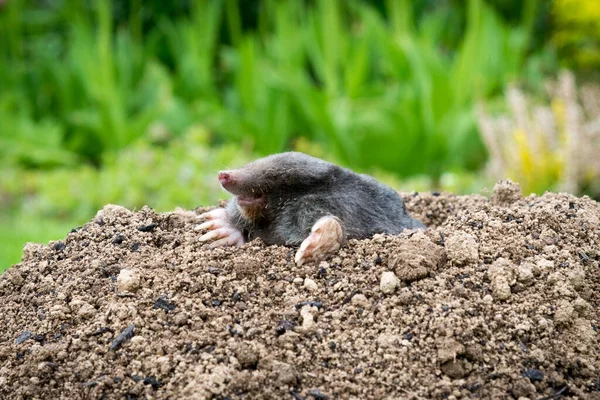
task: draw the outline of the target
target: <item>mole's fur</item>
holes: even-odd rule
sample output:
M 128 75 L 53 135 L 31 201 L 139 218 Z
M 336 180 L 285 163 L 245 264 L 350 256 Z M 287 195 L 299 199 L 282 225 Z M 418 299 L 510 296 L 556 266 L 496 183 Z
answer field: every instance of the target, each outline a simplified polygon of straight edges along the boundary
M 255 161 L 239 169 L 219 172 L 219 179 L 223 187 L 235 196 L 229 203 L 227 209 L 230 223 L 244 234 L 245 241 L 259 237 L 267 244 L 298 245 L 310 234 L 312 225 L 323 216 L 333 216 L 340 220 L 345 238 L 367 238 L 376 233 L 398 234 L 405 229 L 425 228 L 421 222 L 411 218 L 407 213 L 403 201 L 397 192 L 367 175 L 358 174 L 348 169 L 299 152 L 289 152 L 272 155 Z

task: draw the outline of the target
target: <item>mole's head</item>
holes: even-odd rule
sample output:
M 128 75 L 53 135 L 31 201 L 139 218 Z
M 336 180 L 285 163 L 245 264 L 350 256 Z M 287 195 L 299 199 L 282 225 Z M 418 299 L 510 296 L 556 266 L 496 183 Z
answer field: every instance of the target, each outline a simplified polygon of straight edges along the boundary
M 285 199 L 298 197 L 305 193 L 310 193 L 327 186 L 331 181 L 335 172 L 342 169 L 335 165 L 305 154 L 297 152 L 288 152 L 273 155 L 254 161 L 239 169 L 229 170 L 219 172 L 218 178 L 224 189 L 236 196 L 238 206 L 246 218 L 255 219 L 261 216 L 267 204 L 274 204 L 268 200 L 277 198 L 281 204 Z

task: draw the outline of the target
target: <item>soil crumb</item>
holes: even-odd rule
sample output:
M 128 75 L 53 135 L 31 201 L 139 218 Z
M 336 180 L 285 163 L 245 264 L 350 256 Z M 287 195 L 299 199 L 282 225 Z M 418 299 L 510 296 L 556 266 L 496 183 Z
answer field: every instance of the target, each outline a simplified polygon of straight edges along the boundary
M 135 212 L 109 204 L 90 223 L 47 245 L 27 244 L 22 261 L 0 276 L 0 398 L 40 399 L 306 399 L 448 399 L 471 398 L 557 399 L 562 398 L 600 399 L 600 204 L 590 199 L 552 193 L 524 198 L 516 184 L 499 182 L 491 199 L 479 195 L 459 196 L 446 193 L 403 194 L 409 213 L 430 227 L 424 231 L 409 231 L 397 236 L 379 235 L 367 240 L 352 240 L 340 251 L 319 263 L 296 266 L 293 260 L 295 249 L 252 241 L 239 248 L 210 248 L 200 241 L 194 216 L 209 209 L 157 213 L 147 207 Z

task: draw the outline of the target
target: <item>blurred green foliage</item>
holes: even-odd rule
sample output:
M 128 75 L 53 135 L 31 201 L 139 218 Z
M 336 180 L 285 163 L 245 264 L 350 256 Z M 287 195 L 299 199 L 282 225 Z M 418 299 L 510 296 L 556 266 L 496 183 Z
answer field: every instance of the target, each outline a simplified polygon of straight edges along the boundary
M 554 0 L 552 10 L 557 27 L 553 35 L 553 40 L 568 66 L 580 70 L 585 70 L 589 75 L 590 71 L 597 71 L 600 67 L 600 2 L 593 0 Z M 594 78 L 598 78 L 597 73 Z
M 15 230 L 38 218 L 81 224 L 107 202 L 119 203 L 131 208 L 147 204 L 161 210 L 212 203 L 224 195 L 218 188 L 213 172 L 229 164 L 239 165 L 254 157 L 290 149 L 318 149 L 325 157 L 361 170 L 398 178 L 427 176 L 439 188 L 448 176 L 468 175 L 482 166 L 486 155 L 479 137 L 473 111 L 473 103 L 498 96 L 507 83 L 523 77 L 531 86 L 541 86 L 545 70 L 556 65 L 548 54 L 534 49 L 542 1 L 518 1 L 340 0 L 283 1 L 269 0 L 139 1 L 100 0 L 92 2 L 69 0 L 42 3 L 31 0 L 9 0 L 0 4 L 0 204 Z M 47 240 L 56 233 L 51 229 L 30 239 Z
M 35 187 L 36 194 L 28 201 L 27 208 L 30 213 L 55 217 L 73 217 L 80 222 L 88 219 L 106 204 L 113 203 L 125 204 L 131 207 L 140 207 L 145 204 L 151 204 L 154 208 L 166 211 L 179 204 L 188 208 L 215 203 L 225 195 L 214 175 L 216 170 L 251 161 L 246 153 L 233 144 L 221 146 L 212 150 L 207 144 L 207 131 L 201 127 L 191 126 L 183 136 L 172 141 L 167 146 L 159 148 L 141 140 L 137 141 L 126 149 L 111 157 L 101 169 L 85 165 L 69 169 L 57 169 L 41 174 L 18 170 L 15 181 L 21 182 L 17 190 L 28 187 Z
M 149 125 L 160 120 L 166 127 L 167 138 L 179 135 L 192 121 L 199 121 L 214 133 L 213 141 L 245 143 L 260 155 L 287 149 L 297 137 L 306 137 L 319 142 L 338 158 L 359 168 L 379 167 L 403 176 L 427 173 L 437 175 L 448 169 L 477 167 L 484 161 L 472 113 L 473 100 L 498 92 L 508 80 L 516 78 L 522 70 L 536 9 L 536 1 L 524 2 L 522 17 L 517 26 L 508 26 L 481 0 L 469 0 L 464 33 L 451 49 L 439 48 L 447 34 L 448 16 L 444 8 L 426 14 L 415 24 L 412 1 L 385 1 L 385 17 L 366 3 L 355 1 L 322 0 L 309 3 L 263 0 L 255 29 L 244 31 L 238 1 L 192 1 L 189 14 L 170 19 L 157 15 L 154 26 L 143 31 L 136 16 L 142 10 L 141 3 L 132 2 L 128 23 L 115 25 L 113 2 L 98 0 L 94 9 L 87 9 L 81 2 L 63 1 L 52 7 L 34 9 L 28 2 L 13 0 L 3 5 L 0 22 L 8 40 L 1 42 L 0 50 L 8 59 L 0 73 L 4 89 L 0 98 L 2 156 L 35 165 L 71 165 L 80 161 L 101 165 L 104 155 L 122 149 L 147 134 Z

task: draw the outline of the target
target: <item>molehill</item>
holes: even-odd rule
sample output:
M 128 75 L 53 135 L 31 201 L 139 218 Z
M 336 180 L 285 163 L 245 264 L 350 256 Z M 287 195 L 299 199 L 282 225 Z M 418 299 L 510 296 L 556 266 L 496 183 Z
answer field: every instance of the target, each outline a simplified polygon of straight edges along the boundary
M 199 240 L 195 215 L 208 209 L 157 213 L 147 207 L 135 213 L 118 206 L 106 206 L 92 221 L 68 234 L 65 239 L 45 245 L 27 244 L 22 261 L 0 276 L 0 398 L 59 398 L 314 399 L 507 398 L 550 399 L 567 398 L 600 399 L 600 204 L 588 198 L 554 193 L 523 198 L 517 185 L 499 181 L 491 198 L 434 193 L 404 194 L 408 213 L 424 222 L 430 229 L 393 236 L 379 235 L 367 240 L 351 240 L 342 250 L 321 262 L 296 266 L 293 260 L 294 249 L 253 241 L 240 248 L 210 248 Z

